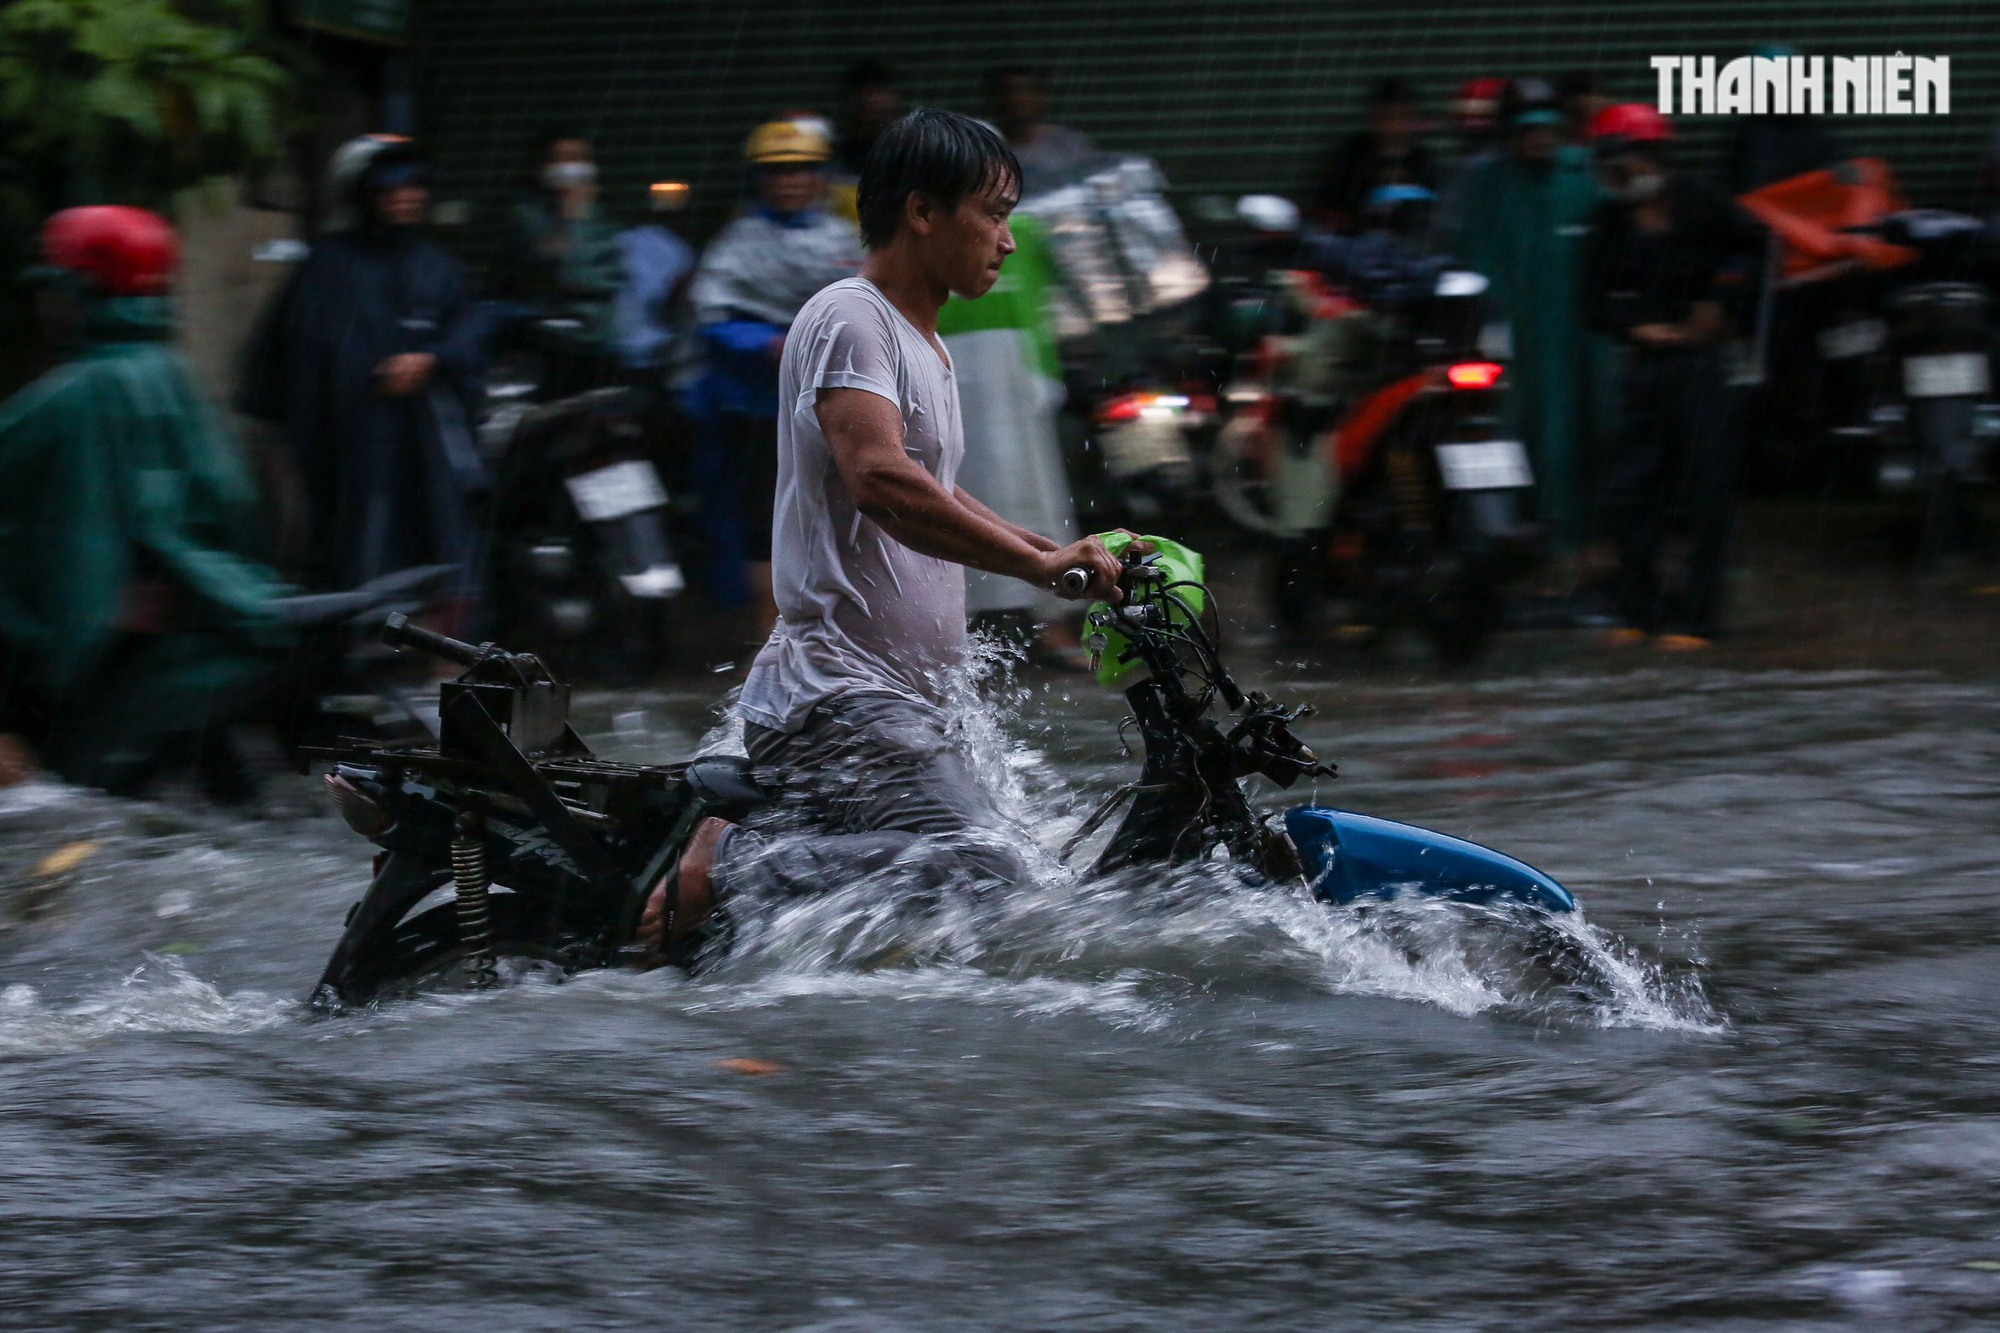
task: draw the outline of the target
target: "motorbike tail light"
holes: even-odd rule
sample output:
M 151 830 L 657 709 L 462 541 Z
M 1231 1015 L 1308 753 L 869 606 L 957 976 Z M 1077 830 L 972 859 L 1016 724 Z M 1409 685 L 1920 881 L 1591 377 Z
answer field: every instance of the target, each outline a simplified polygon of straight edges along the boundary
M 1490 389 L 1497 383 L 1503 372 L 1503 366 L 1492 362 L 1467 362 L 1450 365 L 1446 373 L 1449 382 L 1454 389 Z
M 1190 400 L 1186 395 L 1152 392 L 1143 392 L 1126 395 L 1112 400 L 1100 410 L 1100 420 L 1107 425 L 1142 420 L 1170 420 L 1190 407 Z

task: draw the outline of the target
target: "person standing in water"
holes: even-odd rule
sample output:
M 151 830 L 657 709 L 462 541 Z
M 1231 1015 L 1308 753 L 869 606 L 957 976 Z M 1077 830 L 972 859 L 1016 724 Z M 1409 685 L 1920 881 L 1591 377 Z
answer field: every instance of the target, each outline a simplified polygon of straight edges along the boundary
M 897 863 L 938 883 L 1012 881 L 1023 870 L 1004 817 L 953 741 L 945 708 L 945 678 L 966 651 L 965 567 L 1010 576 L 1060 594 L 1064 571 L 1081 566 L 1090 576 L 1080 598 L 1119 599 L 1120 564 L 1095 537 L 1065 545 L 1006 522 L 956 484 L 965 441 L 951 359 L 935 330 L 939 311 L 952 294 L 974 300 L 992 288 L 1014 246 L 1008 222 L 1020 191 L 1020 166 L 999 135 L 970 117 L 920 108 L 890 125 L 867 159 L 857 195 L 866 256 L 859 276 L 834 283 L 804 305 L 785 344 L 780 371 L 774 578 L 781 619 L 753 664 L 739 701 L 749 758 L 802 794 L 823 829 L 815 836 L 776 839 L 711 818 L 696 830 L 675 872 L 655 886 L 639 934 L 655 950 L 683 937 L 709 915 L 717 899 L 744 892 L 801 893 L 823 890 Z

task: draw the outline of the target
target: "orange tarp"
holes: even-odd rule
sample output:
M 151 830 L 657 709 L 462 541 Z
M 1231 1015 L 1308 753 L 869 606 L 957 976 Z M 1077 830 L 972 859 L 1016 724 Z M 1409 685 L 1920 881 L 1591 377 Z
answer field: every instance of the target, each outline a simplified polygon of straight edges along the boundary
M 1782 246 L 1781 277 L 1808 278 L 1843 267 L 1850 261 L 1874 269 L 1889 269 L 1916 260 L 1916 252 L 1871 236 L 1851 233 L 1842 229 L 1870 224 L 1907 207 L 1885 162 L 1872 158 L 1857 158 L 1836 168 L 1804 173 L 1739 196 L 1738 202 L 1779 236 Z

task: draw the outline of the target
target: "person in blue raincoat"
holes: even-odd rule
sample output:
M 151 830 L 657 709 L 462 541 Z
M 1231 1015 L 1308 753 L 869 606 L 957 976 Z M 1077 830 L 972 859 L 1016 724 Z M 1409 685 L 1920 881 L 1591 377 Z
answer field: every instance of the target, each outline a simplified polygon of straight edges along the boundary
M 708 545 L 707 578 L 710 594 L 725 606 L 754 605 L 761 639 L 777 620 L 770 578 L 771 528 L 777 481 L 778 370 L 787 331 L 800 308 L 823 288 L 860 270 L 860 239 L 852 224 L 824 210 L 825 166 L 831 150 L 824 136 L 807 125 L 782 119 L 757 127 L 746 144 L 752 205 L 708 244 L 690 287 L 704 369 L 685 402 L 698 427 L 696 477 Z
M 18 756 L 30 748 L 63 779 L 124 794 L 138 794 L 167 766 L 191 761 L 214 798 L 249 799 L 255 787 L 229 747 L 229 728 L 245 714 L 289 640 L 273 600 L 288 590 L 253 554 L 259 547 L 259 498 L 241 452 L 172 344 L 171 280 L 179 246 L 166 219 L 137 208 L 93 205 L 57 213 L 44 229 L 39 302 L 48 321 L 78 343 L 72 356 L 0 406 L 0 750 Z
M 313 582 L 328 588 L 349 588 L 397 570 L 427 564 L 454 564 L 461 571 L 449 604 L 429 617 L 435 628 L 454 633 L 470 632 L 481 582 L 481 502 L 486 476 L 472 428 L 487 327 L 456 259 L 422 229 L 428 206 L 428 168 L 414 144 L 391 136 L 370 136 L 342 147 L 331 174 L 347 205 L 344 227 L 320 239 L 280 299 L 254 352 L 241 405 L 248 414 L 280 423 L 299 467 L 310 512 Z

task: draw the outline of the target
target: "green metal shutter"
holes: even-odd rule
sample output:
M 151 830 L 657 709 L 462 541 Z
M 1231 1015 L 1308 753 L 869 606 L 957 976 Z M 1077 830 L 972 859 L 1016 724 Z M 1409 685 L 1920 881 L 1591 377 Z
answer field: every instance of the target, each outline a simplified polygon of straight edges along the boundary
M 1358 124 L 1367 88 L 1384 73 L 1410 74 L 1442 126 L 1451 90 L 1466 77 L 1596 69 L 1620 99 L 1653 101 L 1652 54 L 1735 56 L 1772 41 L 1824 56 L 1903 53 L 1951 56 L 1953 111 L 1948 117 L 1840 117 L 1831 122 L 1853 150 L 1886 156 L 1916 202 L 1969 209 L 2000 103 L 2000 0 L 1914 0 L 1869 4 L 1840 0 L 1636 0 L 1371 4 L 1162 0 L 1008 0 L 980 5 L 892 0 L 863 5 L 791 0 L 655 3 L 644 0 L 420 0 L 416 18 L 420 111 L 448 192 L 474 201 L 475 238 L 491 238 L 533 136 L 555 122 L 576 127 L 596 140 L 613 211 L 636 215 L 647 180 L 672 177 L 694 182 L 696 231 L 713 228 L 735 206 L 743 135 L 763 117 L 793 108 L 831 111 L 841 69 L 867 55 L 895 67 L 910 101 L 983 112 L 983 73 L 999 63 L 1030 62 L 1050 72 L 1057 119 L 1088 132 L 1102 145 L 1158 158 L 1179 196 L 1264 190 L 1296 193 L 1331 139 Z M 1679 120 L 1689 162 L 1708 165 L 1732 121 L 1693 116 Z

